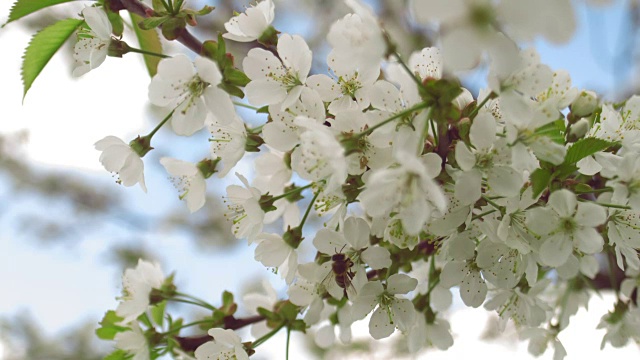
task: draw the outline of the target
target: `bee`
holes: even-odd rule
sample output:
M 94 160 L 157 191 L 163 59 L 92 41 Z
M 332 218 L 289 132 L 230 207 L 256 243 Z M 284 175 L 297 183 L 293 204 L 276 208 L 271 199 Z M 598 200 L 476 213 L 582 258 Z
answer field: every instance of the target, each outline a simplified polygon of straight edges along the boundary
M 354 266 L 354 262 L 344 253 L 339 252 L 331 256 L 331 270 L 322 282 L 322 283 L 328 290 L 330 285 L 333 280 L 339 287 L 343 289 L 343 293 L 345 297 L 349 298 L 349 295 L 355 295 L 356 291 L 352 283 L 352 280 L 356 274 L 350 269 Z

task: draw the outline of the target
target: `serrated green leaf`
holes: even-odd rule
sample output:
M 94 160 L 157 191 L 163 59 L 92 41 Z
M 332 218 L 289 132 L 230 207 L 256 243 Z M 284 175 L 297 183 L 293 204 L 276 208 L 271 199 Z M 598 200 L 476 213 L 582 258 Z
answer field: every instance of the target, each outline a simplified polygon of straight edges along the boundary
M 550 123 L 543 126 L 537 129 L 536 129 L 535 133 L 541 135 L 547 136 L 553 141 L 560 144 L 565 144 L 564 134 L 565 128 L 564 120 L 561 119 Z
M 163 323 L 166 305 L 166 301 L 163 301 L 151 307 L 151 311 L 152 319 L 155 323 L 161 327 L 163 326 Z
M 14 4 L 11 9 L 7 22 L 2 27 L 11 22 L 19 19 L 25 16 L 47 7 L 67 2 L 73 1 L 75 0 L 17 0 Z
M 154 17 L 144 18 L 141 22 L 137 22 L 137 23 L 142 30 L 147 30 L 154 29 L 161 25 L 171 17 L 168 16 L 163 16 L 159 17 Z
M 101 327 L 95 330 L 96 334 L 99 338 L 106 340 L 112 340 L 118 332 L 122 332 L 127 330 L 128 328 L 116 324 L 124 319 L 116 315 L 115 311 L 111 310 L 106 313 L 100 323 Z
M 569 164 L 574 164 L 586 157 L 594 154 L 597 152 L 602 151 L 616 144 L 599 138 L 583 138 L 574 143 L 567 151 L 565 158 L 564 163 Z
M 124 350 L 118 349 L 105 357 L 103 360 L 124 360 L 128 358 L 129 356 L 128 352 Z
M 552 176 L 552 174 L 549 169 L 536 169 L 531 175 L 532 188 L 533 194 L 533 198 L 536 198 L 547 188 Z
M 130 13 L 132 20 L 134 29 L 141 49 L 147 51 L 160 54 L 162 53 L 162 44 L 156 29 L 148 30 L 143 30 L 137 25 L 144 19 L 134 13 Z M 158 57 L 150 55 L 143 55 L 144 61 L 150 76 L 153 77 L 157 72 L 157 68 L 158 64 L 161 59 Z
M 43 29 L 34 35 L 24 53 L 21 73 L 24 87 L 23 99 L 37 77 L 52 57 L 77 28 L 83 24 L 85 20 L 75 19 L 65 19 Z

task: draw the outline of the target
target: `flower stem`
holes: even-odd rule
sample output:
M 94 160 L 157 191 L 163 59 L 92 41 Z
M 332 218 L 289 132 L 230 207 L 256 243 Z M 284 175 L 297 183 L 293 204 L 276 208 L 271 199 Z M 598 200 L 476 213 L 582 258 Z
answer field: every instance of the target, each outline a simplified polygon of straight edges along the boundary
M 235 101 L 233 101 L 233 104 L 237 106 L 242 107 L 253 110 L 257 111 L 261 108 L 255 107 L 250 105 Z
M 157 53 L 141 49 L 139 49 L 131 47 L 127 47 L 127 50 L 130 52 L 138 53 L 146 55 L 158 57 L 163 58 L 170 58 L 171 56 L 159 53 Z
M 419 87 L 424 87 L 424 85 L 416 76 L 402 59 L 399 53 L 397 51 L 393 53 L 397 59 L 398 62 L 413 80 L 418 86 Z
M 504 215 L 504 211 L 503 207 L 502 207 L 487 197 L 483 195 L 482 198 L 483 199 L 489 204 L 495 208 L 495 209 L 499 211 Z
M 594 202 L 596 204 L 604 207 L 620 209 L 629 210 L 633 209 L 630 206 L 614 204 L 606 203 Z M 592 202 L 592 201 L 587 200 L 579 198 L 578 199 L 579 201 L 588 202 Z
M 304 215 L 299 226 L 297 227 L 300 229 L 302 229 L 307 219 L 311 209 L 316 200 L 320 193 L 320 191 L 318 191 L 314 196 L 311 201 L 307 209 L 306 210 Z
M 291 328 L 288 327 L 287 330 L 286 348 L 286 360 L 289 360 L 289 356 L 290 340 Z
M 205 308 L 209 310 L 213 310 L 216 309 L 212 307 L 202 303 L 190 300 L 178 298 L 170 298 L 166 300 L 169 301 L 171 301 L 189 304 L 199 306 Z
M 261 344 L 265 342 L 278 332 L 281 329 L 286 325 L 283 323 L 268 333 L 258 339 L 251 344 L 251 347 L 254 349 L 261 345 Z
M 168 335 L 173 333 L 178 332 L 183 329 L 189 327 L 202 324 L 212 323 L 214 321 L 211 319 L 207 319 L 205 320 L 201 320 L 185 324 L 168 331 L 160 334 L 163 335 Z
M 360 133 L 355 135 L 353 138 L 358 139 L 368 135 L 378 128 L 383 126 L 392 121 L 412 113 L 412 112 L 420 110 L 429 107 L 424 101 L 412 107 L 394 115 Z
M 498 210 L 494 209 L 494 210 L 490 210 L 479 214 L 472 217 L 472 221 L 483 217 L 484 216 L 488 215 Z
M 216 310 L 216 308 L 208 303 L 206 301 L 188 294 L 183 293 L 179 292 L 174 293 L 178 296 L 181 296 L 192 300 L 200 303 L 205 307 L 206 307 L 212 310 Z
M 150 140 L 161 127 L 171 118 L 175 110 L 176 109 L 174 109 L 148 134 L 145 137 L 149 139 Z
M 578 190 L 574 190 L 574 193 L 577 194 L 583 194 L 596 193 L 609 192 L 613 191 L 613 189 L 609 187 L 603 187 L 605 188 L 587 190 L 583 191 Z
M 469 115 L 468 117 L 471 119 L 474 119 L 477 114 L 482 107 L 492 98 L 496 95 L 498 95 L 493 92 L 492 92 L 486 96 L 476 107 Z
M 273 202 L 291 195 L 302 191 L 309 188 L 314 184 L 312 183 L 299 188 L 297 188 L 282 194 L 274 197 L 269 200 L 269 201 Z

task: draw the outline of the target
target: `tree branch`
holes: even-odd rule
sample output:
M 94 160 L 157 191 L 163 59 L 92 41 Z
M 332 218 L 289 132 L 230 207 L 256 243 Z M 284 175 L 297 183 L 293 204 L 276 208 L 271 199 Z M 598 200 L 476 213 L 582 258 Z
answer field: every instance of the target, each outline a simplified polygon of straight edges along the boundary
M 111 5 L 113 9 L 125 9 L 142 17 L 147 18 L 153 14 L 153 9 L 137 0 L 112 0 Z M 202 42 L 196 38 L 185 28 L 180 36 L 176 40 L 198 54 L 202 54 Z
M 196 336 L 185 337 L 175 336 L 174 339 L 179 343 L 182 350 L 189 352 L 194 351 L 201 345 L 212 340 L 212 337 L 208 335 L 200 335 Z M 236 318 L 232 316 L 228 316 L 224 318 L 224 329 L 236 330 L 249 325 L 266 319 L 260 315 L 256 315 L 245 318 Z

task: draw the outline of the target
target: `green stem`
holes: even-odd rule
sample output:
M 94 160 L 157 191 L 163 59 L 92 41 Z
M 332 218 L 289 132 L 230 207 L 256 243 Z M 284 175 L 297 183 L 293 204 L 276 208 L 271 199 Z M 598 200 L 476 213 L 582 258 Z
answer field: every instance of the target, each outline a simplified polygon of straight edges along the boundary
M 435 121 L 432 119 L 430 119 L 428 120 L 431 126 L 432 131 L 434 136 L 434 144 L 436 148 L 437 148 L 439 140 L 437 131 L 435 125 Z
M 179 292 L 174 293 L 178 296 L 181 296 L 192 300 L 200 303 L 204 306 L 209 308 L 212 310 L 216 310 L 216 308 L 204 300 L 201 299 L 191 295 Z
M 626 210 L 630 210 L 633 209 L 629 206 L 613 204 L 607 203 L 593 202 L 594 203 L 601 206 L 611 208 L 622 209 Z M 586 202 L 592 202 L 592 201 L 580 198 L 578 198 L 579 201 Z
M 261 108 L 255 107 L 250 105 L 235 101 L 233 101 L 233 103 L 234 105 L 246 108 L 257 111 L 258 110 Z
M 490 210 L 479 214 L 472 217 L 472 221 L 483 217 L 484 216 L 488 215 L 498 210 L 494 209 L 494 210 Z
M 418 86 L 419 87 L 423 89 L 424 85 L 416 76 L 402 59 L 399 53 L 397 51 L 393 53 L 397 59 L 398 62 Z
M 174 109 L 148 134 L 144 137 L 151 139 L 158 130 L 171 118 L 175 110 L 176 109 Z
M 289 356 L 290 340 L 291 328 L 288 327 L 287 330 L 286 348 L 286 360 L 289 360 Z
M 500 214 L 504 214 L 504 212 L 503 207 L 502 207 L 487 197 L 483 195 L 482 198 L 483 199 L 489 204 L 499 211 L 502 213 Z
M 482 101 L 480 104 L 478 104 L 476 108 L 470 113 L 468 117 L 471 119 L 474 119 L 477 114 L 482 107 L 493 97 L 496 95 L 494 92 L 492 92 L 486 96 Z
M 424 127 L 421 136 L 421 140 L 419 144 L 422 147 L 418 149 L 418 153 L 421 154 L 424 150 L 424 145 L 428 136 L 429 126 L 432 121 L 430 119 L 432 108 L 430 108 L 427 112 Z
M 619 301 L 619 290 L 620 292 L 619 284 L 615 277 L 616 270 L 615 267 L 615 256 L 611 251 L 607 251 L 607 260 L 609 269 L 608 274 L 612 289 L 615 291 L 616 296 Z
M 163 54 L 153 52 L 141 49 L 139 49 L 131 47 L 127 47 L 127 50 L 130 52 L 138 53 L 162 58 L 170 58 L 171 56 Z
M 613 189 L 609 187 L 603 187 L 605 188 L 598 189 L 584 190 L 586 191 L 574 190 L 575 195 L 576 194 L 581 194 L 596 193 L 609 192 L 613 191 Z
M 392 121 L 412 113 L 412 112 L 423 109 L 428 107 L 427 103 L 422 102 L 412 107 L 394 115 L 360 133 L 355 135 L 353 138 L 358 139 L 368 135 L 378 128 L 383 126 Z
M 185 299 L 177 298 L 170 298 L 166 300 L 169 301 L 171 301 L 189 304 L 199 306 L 205 308 L 209 310 L 215 310 L 215 308 L 208 306 L 205 304 L 198 302 Z
M 301 230 L 303 228 L 304 224 L 306 221 L 310 212 L 310 211 L 314 204 L 321 191 L 319 190 L 314 196 L 311 201 L 307 209 L 306 210 L 304 215 L 299 226 L 297 227 Z
M 285 326 L 284 322 L 276 328 L 271 331 L 253 342 L 250 346 L 254 349 L 256 348 L 269 339 Z
M 172 13 L 172 7 L 170 7 L 169 2 L 168 4 L 166 0 L 161 0 L 162 4 L 167 12 Z
M 299 192 L 300 192 L 313 186 L 313 183 L 312 183 L 302 187 L 294 189 L 290 191 L 274 197 L 268 200 L 271 202 L 274 202 L 278 200 Z

